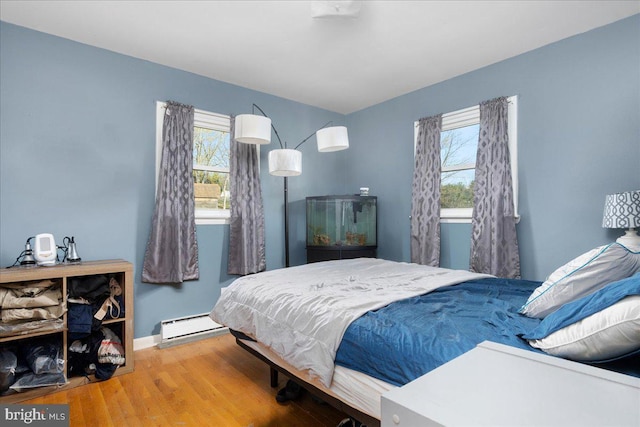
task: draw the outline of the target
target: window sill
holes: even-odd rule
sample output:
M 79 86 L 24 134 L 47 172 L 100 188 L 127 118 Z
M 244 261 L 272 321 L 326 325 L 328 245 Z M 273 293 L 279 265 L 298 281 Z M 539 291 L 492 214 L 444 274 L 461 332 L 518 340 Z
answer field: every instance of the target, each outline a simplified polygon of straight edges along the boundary
M 472 222 L 472 218 L 468 217 L 441 217 L 440 219 L 440 223 L 454 223 L 452 224 L 461 223 L 466 223 L 471 224 Z M 516 215 L 516 223 L 517 225 L 520 221 L 521 217 L 520 215 Z
M 440 219 L 440 223 L 467 223 L 471 224 L 472 220 L 471 218 L 460 218 L 448 217 L 450 218 L 441 217 Z
M 196 217 L 195 220 L 196 225 L 224 225 L 230 223 L 230 211 L 221 211 L 201 209 L 196 209 L 195 214 Z
M 196 225 L 222 225 L 229 224 L 230 222 L 229 218 L 201 218 L 195 220 Z

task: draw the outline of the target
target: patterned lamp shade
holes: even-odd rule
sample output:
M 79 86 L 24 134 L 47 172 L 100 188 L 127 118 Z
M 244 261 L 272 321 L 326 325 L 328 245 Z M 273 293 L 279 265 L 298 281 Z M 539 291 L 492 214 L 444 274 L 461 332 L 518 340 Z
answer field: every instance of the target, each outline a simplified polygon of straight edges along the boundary
M 605 228 L 623 228 L 628 229 L 640 227 L 640 190 L 630 191 L 631 192 L 618 193 L 606 196 L 602 227 Z

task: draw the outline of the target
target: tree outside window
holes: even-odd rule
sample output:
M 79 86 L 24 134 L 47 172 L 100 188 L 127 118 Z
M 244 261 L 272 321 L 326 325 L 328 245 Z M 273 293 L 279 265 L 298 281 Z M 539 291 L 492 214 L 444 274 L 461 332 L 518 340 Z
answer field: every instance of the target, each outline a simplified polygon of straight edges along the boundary
M 214 210 L 218 209 L 225 210 L 230 210 L 229 187 L 229 147 L 230 137 L 228 132 L 195 126 L 194 131 L 193 156 L 194 160 L 193 170 L 195 199 L 196 209 Z
M 441 209 L 450 209 L 473 208 L 473 190 L 475 179 L 475 159 L 477 149 L 479 124 L 458 128 L 441 132 L 441 165 L 442 169 L 441 182 Z

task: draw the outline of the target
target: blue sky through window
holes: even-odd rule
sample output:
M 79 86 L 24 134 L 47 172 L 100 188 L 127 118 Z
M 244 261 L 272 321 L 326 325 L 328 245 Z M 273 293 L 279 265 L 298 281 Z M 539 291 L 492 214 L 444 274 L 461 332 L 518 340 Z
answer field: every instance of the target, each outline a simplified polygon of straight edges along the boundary
M 469 126 L 445 131 L 441 135 L 441 159 L 443 168 L 460 166 L 465 165 L 471 169 L 458 170 L 442 173 L 442 185 L 447 185 L 462 184 L 468 187 L 475 178 L 475 172 L 474 168 L 476 156 L 478 139 L 479 124 Z

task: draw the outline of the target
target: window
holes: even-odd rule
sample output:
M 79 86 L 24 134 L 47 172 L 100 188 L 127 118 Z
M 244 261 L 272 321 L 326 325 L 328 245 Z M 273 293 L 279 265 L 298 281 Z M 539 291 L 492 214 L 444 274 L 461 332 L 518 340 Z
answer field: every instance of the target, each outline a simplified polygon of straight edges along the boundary
M 441 148 L 441 222 L 471 222 L 473 207 L 473 188 L 475 181 L 475 163 L 479 132 L 479 105 L 470 107 L 442 115 Z M 517 175 L 517 96 L 508 97 L 509 133 L 509 143 L 516 217 L 518 218 L 517 190 L 518 186 Z M 418 129 L 418 122 L 414 124 L 414 148 L 417 141 Z
M 230 216 L 229 172 L 230 116 L 212 113 L 196 109 L 194 114 L 193 169 L 196 224 L 227 224 Z M 156 178 L 158 175 L 161 160 L 163 116 L 166 106 L 164 102 L 157 102 L 156 131 Z

